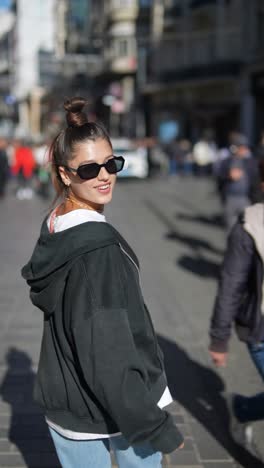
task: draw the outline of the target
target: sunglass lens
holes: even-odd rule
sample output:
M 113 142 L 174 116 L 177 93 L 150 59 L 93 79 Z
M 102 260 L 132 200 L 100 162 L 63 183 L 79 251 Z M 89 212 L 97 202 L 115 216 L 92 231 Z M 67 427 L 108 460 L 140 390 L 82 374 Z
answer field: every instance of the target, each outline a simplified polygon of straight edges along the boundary
M 105 165 L 105 167 L 108 173 L 113 174 L 117 172 L 116 168 L 116 164 L 114 158 L 109 159 Z
M 117 173 L 118 172 L 122 170 L 124 163 L 124 158 L 122 157 L 114 157 L 107 162 L 106 167 L 107 171 L 111 174 Z
M 122 156 L 118 158 L 116 156 L 115 161 L 117 169 L 117 172 L 121 171 L 123 169 L 124 163 L 125 161 L 123 157 Z
M 87 164 L 80 166 L 79 167 L 77 172 L 80 178 L 87 180 L 97 177 L 98 174 L 100 169 L 99 165 L 95 163 L 91 163 L 93 164 Z

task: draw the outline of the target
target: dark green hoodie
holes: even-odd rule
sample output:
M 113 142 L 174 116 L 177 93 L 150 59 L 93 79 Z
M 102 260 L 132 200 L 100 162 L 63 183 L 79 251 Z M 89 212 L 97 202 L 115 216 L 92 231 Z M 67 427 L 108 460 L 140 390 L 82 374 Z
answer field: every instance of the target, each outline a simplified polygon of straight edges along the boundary
M 21 271 L 30 287 L 30 297 L 34 305 L 44 312 L 44 326 L 35 391 L 36 400 L 44 407 L 48 419 L 66 429 L 79 432 L 103 434 L 121 432 L 130 444 L 149 440 L 154 449 L 165 453 L 173 451 L 182 443 L 182 436 L 174 425 L 171 415 L 156 406 L 166 387 L 162 356 L 148 311 L 143 299 L 139 281 L 138 259 L 126 242 L 109 223 L 87 222 L 51 235 L 44 220 L 40 235 L 30 261 Z

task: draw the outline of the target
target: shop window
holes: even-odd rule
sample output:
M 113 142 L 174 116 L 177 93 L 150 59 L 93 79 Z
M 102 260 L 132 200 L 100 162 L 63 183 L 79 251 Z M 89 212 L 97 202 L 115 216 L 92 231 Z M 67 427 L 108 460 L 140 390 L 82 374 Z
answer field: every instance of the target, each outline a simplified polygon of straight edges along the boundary
M 119 52 L 118 54 L 120 57 L 124 57 L 128 56 L 128 40 L 126 39 L 120 39 L 118 42 L 118 46 Z
M 140 7 L 144 8 L 151 7 L 152 5 L 152 0 L 140 0 L 139 5 L 140 3 Z
M 135 1 L 133 0 L 112 0 L 111 5 L 112 8 L 117 9 L 130 8 L 135 6 Z

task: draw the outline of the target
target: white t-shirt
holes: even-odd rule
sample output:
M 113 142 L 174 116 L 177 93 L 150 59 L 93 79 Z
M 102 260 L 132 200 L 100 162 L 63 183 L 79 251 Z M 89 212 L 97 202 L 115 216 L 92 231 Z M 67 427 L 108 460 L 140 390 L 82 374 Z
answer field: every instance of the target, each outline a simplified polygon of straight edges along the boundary
M 79 209 L 68 212 L 67 214 L 55 217 L 54 222 L 54 232 L 60 232 L 67 229 L 75 226 L 89 221 L 106 222 L 105 216 L 100 213 L 96 211 L 84 209 Z M 47 222 L 49 230 L 51 230 L 50 222 L 54 212 L 49 216 Z
M 64 215 L 56 216 L 53 220 L 53 232 L 60 232 L 64 230 L 89 221 L 102 222 L 106 222 L 105 216 L 95 211 L 83 209 L 77 209 L 79 210 L 74 210 Z M 116 436 L 121 435 L 121 433 L 107 434 L 100 434 L 77 432 L 66 429 L 54 423 L 47 418 L 46 417 L 46 421 L 49 426 L 61 435 L 66 438 L 77 440 L 93 440 L 107 438 Z M 163 408 L 173 402 L 173 400 L 168 387 L 167 386 L 165 390 L 157 405 L 161 408 Z M 54 211 L 49 217 L 47 221 L 48 228 L 51 230 L 51 220 L 53 216 Z

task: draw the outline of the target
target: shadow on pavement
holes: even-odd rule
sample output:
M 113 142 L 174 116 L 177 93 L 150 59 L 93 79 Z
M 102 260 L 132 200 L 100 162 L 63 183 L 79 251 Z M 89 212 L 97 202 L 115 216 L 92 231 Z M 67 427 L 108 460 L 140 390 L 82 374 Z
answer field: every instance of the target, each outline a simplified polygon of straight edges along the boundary
M 196 251 L 200 249 L 205 249 L 214 254 L 220 255 L 220 256 L 224 255 L 222 250 L 215 247 L 209 242 L 202 239 L 197 238 L 184 233 L 183 234 L 174 230 L 167 233 L 166 236 L 168 239 L 183 243 L 191 248 Z
M 219 227 L 224 229 L 226 227 L 225 226 L 222 214 L 217 214 L 209 216 L 199 215 L 192 215 L 185 213 L 176 213 L 175 215 L 177 219 L 183 220 L 185 221 L 196 222 L 199 224 L 206 224 L 204 225 Z
M 189 412 L 193 418 L 205 427 L 205 428 L 226 451 L 237 462 L 244 468 L 263 468 L 264 466 L 255 456 L 233 442 L 228 431 L 229 418 L 226 404 L 222 393 L 225 389 L 225 385 L 223 381 L 215 371 L 200 364 L 190 358 L 185 350 L 166 338 L 159 336 L 159 342 L 164 354 L 166 371 L 169 385 L 173 398 Z
M 217 280 L 219 279 L 220 268 L 219 264 L 210 260 L 197 256 L 196 258 L 189 256 L 185 255 L 177 259 L 177 264 L 182 268 L 192 273 L 200 276 L 204 278 L 213 278 Z
M 42 467 L 51 468 L 60 467 L 46 423 L 42 414 L 36 405 L 33 400 L 33 391 L 35 376 L 32 366 L 31 358 L 26 353 L 15 348 L 10 348 L 6 355 L 7 371 L 3 378 L 0 389 L 0 395 L 3 401 L 10 405 L 10 422 L 7 434 L 10 443 L 14 444 L 24 459 L 25 466 L 32 468 Z
M 191 248 L 194 252 L 198 252 L 202 249 L 206 250 L 211 253 L 218 255 L 222 258 L 224 253 L 223 250 L 216 247 L 208 241 L 189 235 L 185 233 L 182 233 L 175 228 L 175 222 L 163 211 L 150 200 L 145 200 L 144 202 L 147 207 L 164 225 L 168 230 L 167 235 L 166 233 L 165 238 L 174 241 L 179 242 Z

